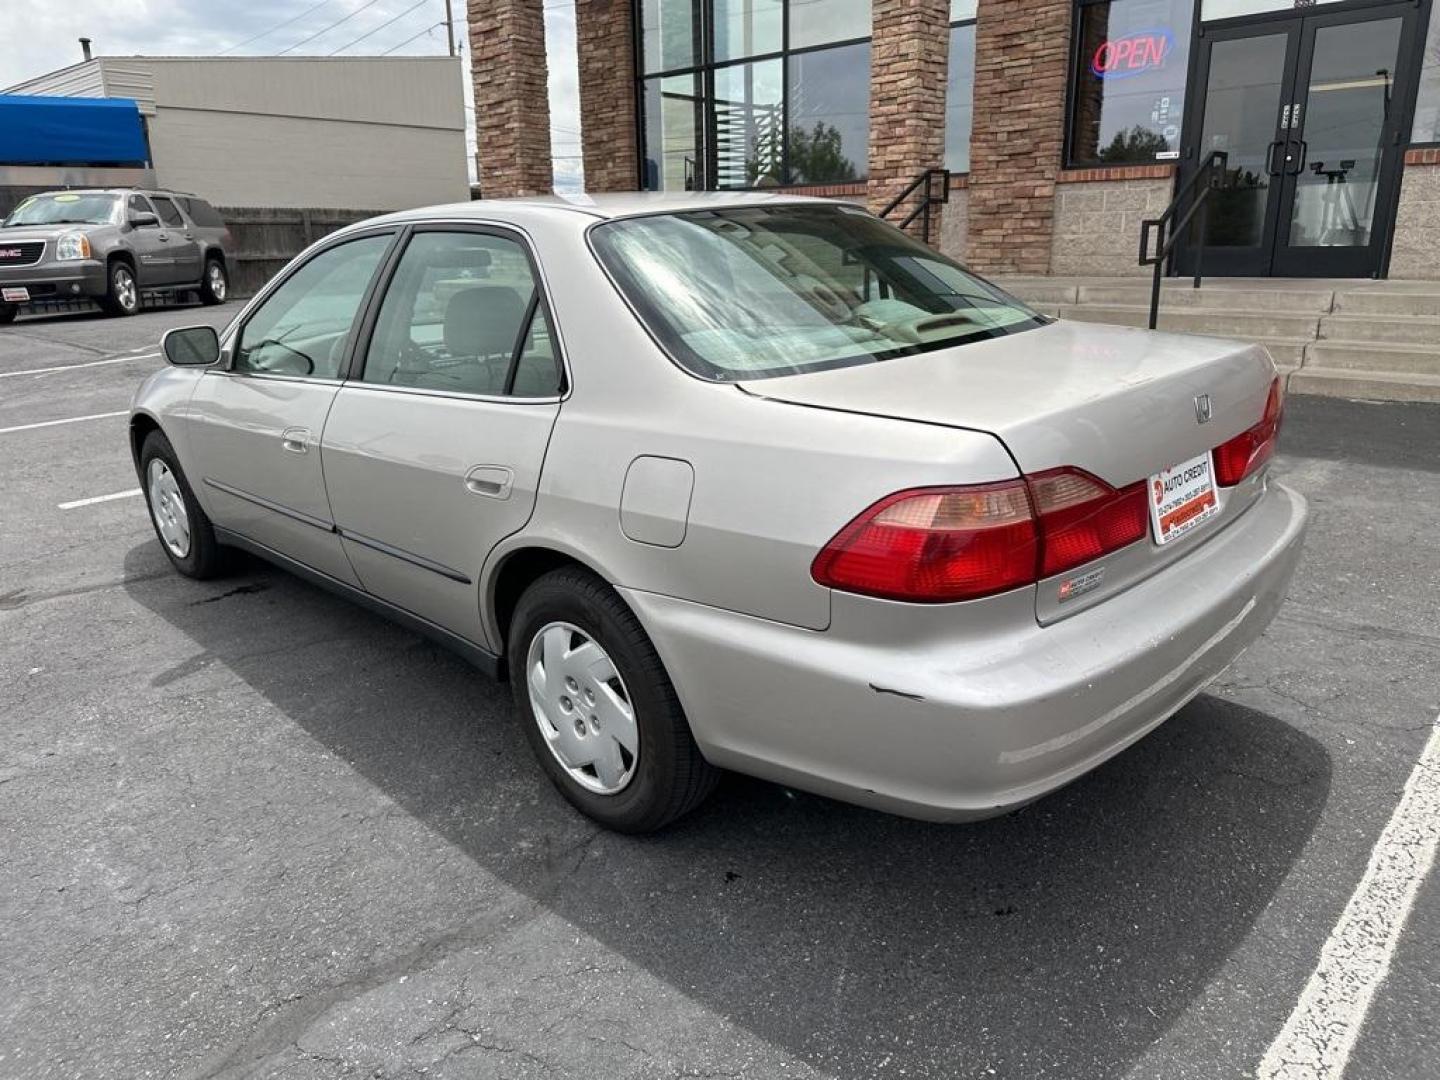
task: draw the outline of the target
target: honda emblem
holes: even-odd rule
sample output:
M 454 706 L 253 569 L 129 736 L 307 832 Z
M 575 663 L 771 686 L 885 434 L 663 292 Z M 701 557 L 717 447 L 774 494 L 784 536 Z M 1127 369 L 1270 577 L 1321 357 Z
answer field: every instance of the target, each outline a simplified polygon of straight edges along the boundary
M 1199 394 L 1194 399 L 1195 409 L 1197 421 L 1200 424 L 1208 423 L 1212 417 L 1212 406 L 1209 394 Z

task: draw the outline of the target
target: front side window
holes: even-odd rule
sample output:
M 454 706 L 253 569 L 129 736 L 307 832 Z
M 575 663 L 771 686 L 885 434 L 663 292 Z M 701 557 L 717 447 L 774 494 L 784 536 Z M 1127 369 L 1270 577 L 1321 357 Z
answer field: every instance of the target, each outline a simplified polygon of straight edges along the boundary
M 318 253 L 285 280 L 251 316 L 239 334 L 232 369 L 237 372 L 280 374 L 329 379 L 338 378 L 346 347 L 361 302 L 392 237 L 384 233 L 339 244 Z
M 1190 45 L 1194 0 L 1080 0 L 1075 22 L 1076 45 L 1069 141 L 1069 164 L 1076 165 L 1151 163 L 1178 160 Z
M 384 298 L 361 376 L 368 383 L 482 395 L 552 396 L 559 391 L 558 364 L 526 250 L 516 240 L 475 232 L 419 232 L 410 240 Z
M 114 221 L 119 200 L 118 196 L 106 194 L 58 193 L 33 196 L 22 201 L 4 221 L 4 227 L 35 226 L 58 224 L 110 224 Z
M 138 215 L 147 214 L 154 214 L 154 209 L 144 196 L 136 195 L 130 195 L 127 201 L 127 215 L 132 222 Z M 152 225 L 144 227 L 157 227 Z
M 799 204 L 679 213 L 610 221 L 592 231 L 596 254 L 662 347 L 680 364 L 699 376 L 715 379 L 751 379 L 873 362 L 1016 332 L 1043 325 L 1043 319 L 1019 302 L 889 225 L 859 211 L 836 206 Z
M 172 228 L 184 228 L 183 218 L 174 204 L 169 198 L 157 196 L 152 200 L 162 224 Z

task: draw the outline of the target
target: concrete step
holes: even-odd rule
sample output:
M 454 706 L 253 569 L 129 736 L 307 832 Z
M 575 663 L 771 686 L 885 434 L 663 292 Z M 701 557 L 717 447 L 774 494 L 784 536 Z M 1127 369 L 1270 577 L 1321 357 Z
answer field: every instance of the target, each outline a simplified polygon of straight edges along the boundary
M 1290 374 L 1287 392 L 1353 399 L 1395 401 L 1440 402 L 1440 375 L 1382 373 L 1306 366 Z
M 1014 296 L 1032 305 L 1049 305 L 1072 304 L 1076 302 L 1079 287 L 1076 283 L 1044 278 L 997 278 L 995 283 Z
M 1329 315 L 1321 318 L 1319 326 L 1319 338 L 1325 340 L 1370 343 L 1375 342 L 1420 345 L 1440 350 L 1440 317 Z
M 1440 285 L 1426 284 L 1416 286 L 1402 285 L 1395 288 L 1375 288 L 1364 290 L 1338 290 L 1335 297 L 1334 312 L 1349 315 L 1387 315 L 1407 317 L 1440 317 Z
M 1440 376 L 1440 343 L 1433 348 L 1419 348 L 1411 345 L 1375 342 L 1349 341 L 1320 341 L 1309 344 L 1306 349 L 1304 365 L 1307 369 L 1312 367 L 1398 374 L 1416 374 Z
M 1188 333 L 1204 334 L 1242 340 L 1279 338 L 1315 340 L 1319 316 L 1315 314 L 1291 314 L 1279 312 L 1214 311 L 1166 309 L 1162 303 L 1158 321 L 1160 329 Z M 1081 304 L 1060 306 L 1059 317 L 1075 320 L 1129 326 L 1145 326 L 1148 322 L 1148 306 Z
M 1169 283 L 1162 285 L 1159 313 L 1175 309 L 1235 312 L 1302 314 L 1321 314 L 1330 312 L 1334 293 L 1329 289 L 1306 290 L 1302 289 L 1253 288 L 1206 284 L 1197 290 L 1186 281 L 1182 284 Z M 1078 286 L 1078 303 L 1084 304 L 1142 306 L 1149 310 L 1150 286 L 1100 284 Z

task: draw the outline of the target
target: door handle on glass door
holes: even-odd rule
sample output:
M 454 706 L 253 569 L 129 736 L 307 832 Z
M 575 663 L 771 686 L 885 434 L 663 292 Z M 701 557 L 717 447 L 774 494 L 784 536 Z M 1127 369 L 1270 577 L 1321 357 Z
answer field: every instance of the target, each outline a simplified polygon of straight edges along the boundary
M 501 500 L 508 499 L 512 490 L 514 474 L 509 467 L 495 465 L 485 465 L 472 468 L 465 476 L 465 486 L 471 493 Z
M 293 453 L 302 454 L 307 453 L 310 434 L 308 429 L 301 427 L 292 427 L 284 430 L 281 436 L 282 446 L 285 450 Z

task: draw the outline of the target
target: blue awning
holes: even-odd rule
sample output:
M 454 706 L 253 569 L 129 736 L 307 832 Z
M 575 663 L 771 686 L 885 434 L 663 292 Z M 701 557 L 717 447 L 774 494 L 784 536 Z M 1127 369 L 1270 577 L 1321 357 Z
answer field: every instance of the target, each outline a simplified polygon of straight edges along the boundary
M 128 99 L 0 95 L 0 165 L 101 165 L 142 164 L 149 160 L 149 150 L 136 101 Z

